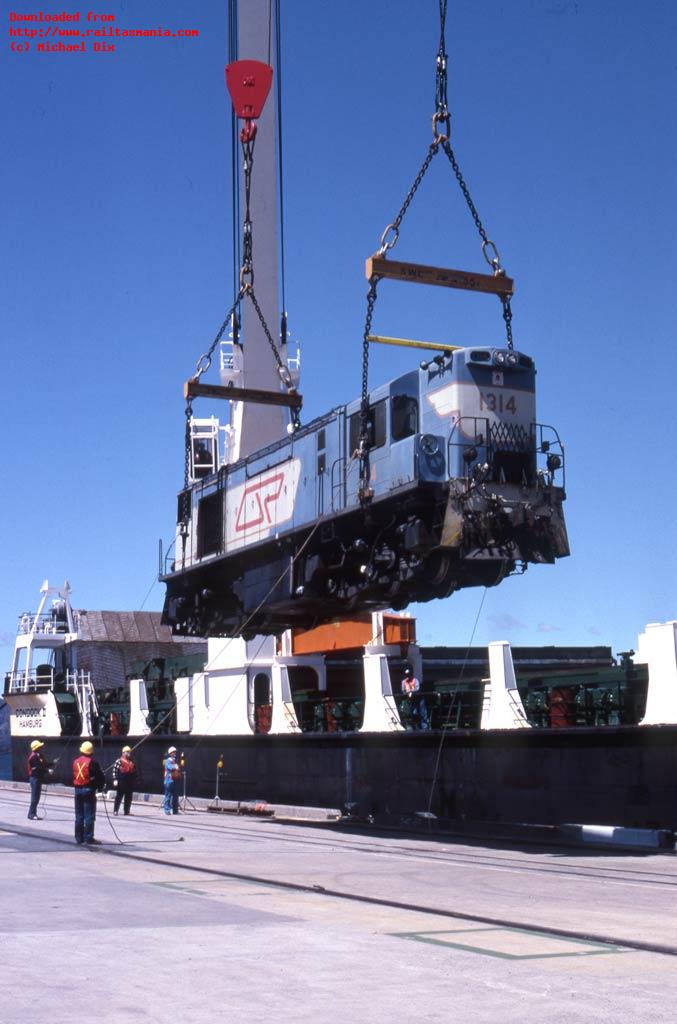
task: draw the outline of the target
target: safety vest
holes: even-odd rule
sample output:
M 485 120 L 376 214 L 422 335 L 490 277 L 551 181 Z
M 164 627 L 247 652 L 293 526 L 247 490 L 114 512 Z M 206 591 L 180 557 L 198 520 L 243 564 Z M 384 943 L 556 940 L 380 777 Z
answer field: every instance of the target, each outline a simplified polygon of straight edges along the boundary
M 84 755 L 74 760 L 73 765 L 73 785 L 77 788 L 81 788 L 89 786 L 91 781 L 90 771 L 91 761 L 91 757 Z
M 32 777 L 42 780 L 46 769 L 46 763 L 42 755 L 36 751 L 33 751 L 29 756 L 27 763 L 27 773 L 29 778 Z

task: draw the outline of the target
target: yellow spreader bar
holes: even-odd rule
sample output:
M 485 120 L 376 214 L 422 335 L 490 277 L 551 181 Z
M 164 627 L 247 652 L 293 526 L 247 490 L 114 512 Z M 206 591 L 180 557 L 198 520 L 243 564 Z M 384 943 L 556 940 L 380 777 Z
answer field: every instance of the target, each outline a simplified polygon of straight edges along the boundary
M 439 343 L 418 341 L 409 339 L 400 338 L 376 335 L 367 335 L 368 342 L 436 351 L 451 352 L 460 350 L 463 346 L 458 346 Z

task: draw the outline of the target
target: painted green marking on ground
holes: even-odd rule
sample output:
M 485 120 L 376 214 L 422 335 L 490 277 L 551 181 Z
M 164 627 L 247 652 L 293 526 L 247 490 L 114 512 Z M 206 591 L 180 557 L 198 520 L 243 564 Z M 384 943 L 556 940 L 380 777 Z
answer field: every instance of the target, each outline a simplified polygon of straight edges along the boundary
M 481 927 L 475 928 L 409 932 L 391 932 L 391 936 L 508 960 L 524 960 L 545 959 L 633 952 L 625 947 L 587 940 L 554 935 L 534 930 L 507 928 Z M 550 946 L 565 945 L 576 947 L 557 951 L 524 952 L 511 952 L 506 948 L 516 936 L 529 940 L 541 940 Z M 462 942 L 454 941 L 454 936 L 478 934 L 478 942 L 474 943 L 469 939 Z M 490 933 L 494 939 L 489 945 L 479 941 L 479 933 Z M 496 941 L 503 937 L 503 942 Z
M 229 889 L 236 889 L 235 895 L 267 896 L 273 893 L 280 895 L 298 895 L 294 893 L 289 893 L 272 886 L 255 881 L 244 882 L 235 879 L 231 880 L 219 878 L 215 879 L 201 879 L 192 883 L 188 882 L 153 881 L 149 884 L 176 891 L 204 897 L 209 899 L 218 898 L 219 893 L 211 892 L 204 887 L 220 885 L 224 893 L 230 898 L 234 895 Z M 247 889 L 241 889 L 245 886 L 252 887 L 257 891 L 251 892 Z

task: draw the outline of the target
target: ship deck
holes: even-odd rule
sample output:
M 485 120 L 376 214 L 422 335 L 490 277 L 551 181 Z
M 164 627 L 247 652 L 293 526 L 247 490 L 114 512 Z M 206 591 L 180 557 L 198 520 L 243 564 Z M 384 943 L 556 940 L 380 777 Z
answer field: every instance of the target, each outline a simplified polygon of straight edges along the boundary
M 131 818 L 113 817 L 109 802 L 100 802 L 96 833 L 103 845 L 91 849 L 74 846 L 72 799 L 49 786 L 38 821 L 28 822 L 26 789 L 6 784 L 0 788 L 0 847 L 4 869 L 2 937 L 6 1024 L 17 1024 L 38 1014 L 52 1024 L 70 1024 L 80 1007 L 112 1024 L 134 1020 L 199 1024 L 214 1017 L 255 1023 L 270 1018 L 285 1021 L 409 1022 L 415 1019 L 538 1024 L 672 1019 L 677 993 L 677 936 L 672 909 L 677 878 L 677 859 L 671 854 L 571 849 L 512 841 L 474 841 L 371 830 L 356 831 L 210 813 L 187 805 L 179 817 L 166 818 L 156 803 L 136 801 Z

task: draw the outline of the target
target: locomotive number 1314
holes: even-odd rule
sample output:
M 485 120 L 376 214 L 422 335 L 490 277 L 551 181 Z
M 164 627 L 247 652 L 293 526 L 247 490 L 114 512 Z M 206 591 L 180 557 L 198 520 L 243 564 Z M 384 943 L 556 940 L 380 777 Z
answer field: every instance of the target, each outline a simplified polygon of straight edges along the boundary
M 501 393 L 497 393 L 490 391 L 484 392 L 480 390 L 480 411 L 486 410 L 492 413 L 509 414 L 513 416 L 517 414 L 517 402 L 514 394 L 512 395 Z

